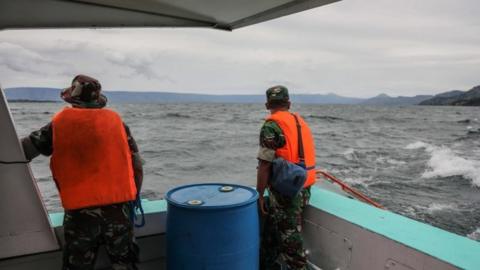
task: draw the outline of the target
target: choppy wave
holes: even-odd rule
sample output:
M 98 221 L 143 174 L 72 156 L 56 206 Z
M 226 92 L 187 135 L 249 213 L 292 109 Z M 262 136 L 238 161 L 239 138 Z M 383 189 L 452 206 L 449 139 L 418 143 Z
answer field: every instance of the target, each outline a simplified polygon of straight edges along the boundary
M 342 152 L 343 157 L 347 160 L 363 166 L 367 166 L 368 164 L 373 167 L 378 166 L 385 166 L 390 168 L 404 166 L 408 162 L 389 157 L 383 154 L 378 151 L 369 151 L 365 152 L 356 150 L 353 148 L 348 148 Z
M 416 141 L 418 142 L 412 143 L 410 144 L 405 147 L 405 149 L 410 149 L 408 150 L 414 149 L 425 148 L 430 147 L 432 146 L 428 144 L 420 141 Z
M 377 157 L 375 161 L 377 163 L 385 165 L 390 165 L 399 166 L 407 164 L 405 163 L 407 162 L 395 159 L 382 156 L 378 157 Z
M 470 188 L 469 183 L 480 183 L 474 176 L 480 174 L 475 168 L 480 161 L 479 134 L 466 132 L 475 131 L 480 125 L 476 119 L 478 112 L 474 108 L 450 107 L 405 107 L 331 106 L 303 105 L 298 107 L 300 114 L 306 116 L 316 141 L 318 166 L 370 196 L 393 211 L 462 235 L 470 234 L 472 238 L 480 238 L 480 201 L 478 194 L 480 188 Z M 111 104 L 124 118 L 134 135 L 144 160 L 144 186 L 142 196 L 153 199 L 162 197 L 165 192 L 178 185 L 203 182 L 228 182 L 250 185 L 255 185 L 258 144 L 258 132 L 266 113 L 262 104 L 237 104 L 233 105 L 205 104 Z M 58 103 L 44 104 L 30 104 L 16 103 L 11 105 L 18 133 L 21 138 L 52 119 L 50 115 L 64 106 Z M 54 183 L 50 177 L 49 158 L 39 157 L 31 165 L 49 211 L 60 211 L 61 207 Z M 411 150 L 403 149 L 413 138 L 428 138 L 407 146 Z M 417 180 L 425 172 L 426 176 L 439 175 L 432 179 Z M 456 122 L 470 118 L 470 122 Z M 462 176 L 442 177 L 453 174 Z
M 363 187 L 368 188 L 371 184 L 375 184 L 375 183 L 372 178 L 373 177 L 344 177 L 346 178 L 342 179 L 344 182 L 350 185 L 354 185 L 363 186 Z
M 470 135 L 474 134 L 477 135 L 475 134 L 480 134 L 480 128 L 473 128 L 472 126 L 468 126 L 467 129 L 467 134 Z
M 391 117 L 383 115 L 376 117 L 373 119 L 372 120 L 376 122 L 380 122 L 397 123 L 404 123 L 410 121 L 411 121 L 411 119 L 407 119 L 393 116 Z
M 417 149 L 424 148 L 431 156 L 427 163 L 428 169 L 421 176 L 425 178 L 442 177 L 457 176 L 461 176 L 472 181 L 472 184 L 476 186 L 480 186 L 480 162 L 475 160 L 470 160 L 459 156 L 451 149 L 445 146 L 437 146 L 419 141 L 408 145 L 407 144 L 406 149 Z
M 321 116 L 313 115 L 309 115 L 308 117 L 313 119 L 317 119 L 326 120 L 331 122 L 336 121 L 345 121 L 347 120 L 342 118 L 330 116 Z
M 480 241 L 480 228 L 477 228 L 475 231 L 467 235 L 467 237 L 473 240 Z
M 183 118 L 187 119 L 191 118 L 191 116 L 178 113 L 168 113 L 167 112 L 166 117 L 175 118 Z
M 457 210 L 458 208 L 455 204 L 449 203 L 433 203 L 429 205 L 427 209 L 427 212 L 432 214 L 432 213 L 444 211 L 448 211 Z
M 351 161 L 355 161 L 359 160 L 359 153 L 352 148 L 349 148 L 343 152 L 343 156 L 348 160 Z

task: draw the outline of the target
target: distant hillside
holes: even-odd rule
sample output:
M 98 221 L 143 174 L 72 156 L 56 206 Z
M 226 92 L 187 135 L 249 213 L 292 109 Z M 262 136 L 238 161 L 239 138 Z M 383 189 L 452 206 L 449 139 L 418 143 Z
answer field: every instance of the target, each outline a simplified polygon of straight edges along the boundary
M 194 94 L 188 94 L 164 92 L 140 92 L 118 91 L 103 91 L 109 101 L 115 103 L 192 103 L 196 102 L 201 103 L 265 103 L 265 95 L 216 95 Z M 10 88 L 5 90 L 6 95 L 8 100 L 13 101 L 17 100 L 26 101 L 61 101 L 59 96 L 61 89 L 47 88 L 23 87 L 25 88 Z M 321 104 L 356 104 L 364 100 L 363 99 L 343 97 L 333 94 L 322 95 L 318 94 L 301 94 L 297 95 L 292 95 L 292 102 L 298 103 Z
M 434 96 L 428 95 L 419 95 L 412 97 L 398 96 L 400 97 L 392 97 L 385 94 L 381 94 L 377 96 L 366 100 L 361 103 L 361 104 L 368 105 L 384 105 L 388 106 L 407 105 L 417 105 L 421 102 L 428 99 L 432 98 Z
M 5 89 L 5 95 L 9 101 L 13 100 L 32 101 L 61 101 L 60 94 L 61 89 L 49 88 L 27 87 L 20 88 L 9 88 Z
M 435 95 L 435 96 L 430 99 L 425 100 L 418 104 L 421 105 L 448 105 L 452 102 L 455 101 L 458 96 L 466 92 L 464 91 L 457 90 L 454 90 L 450 91 Z
M 292 96 L 292 102 L 299 103 L 325 104 L 358 104 L 364 101 L 366 99 L 357 98 L 345 97 L 341 96 L 331 93 L 325 95 L 315 94 L 304 94 L 296 95 Z M 266 98 L 262 94 L 262 99 Z
M 451 103 L 451 105 L 460 106 L 480 106 L 480 85 L 475 87 L 474 87 L 465 93 L 459 95 L 456 100 Z
M 428 95 L 419 95 L 412 97 L 401 96 L 397 97 L 392 97 L 385 94 L 381 94 L 369 99 L 353 98 L 340 96 L 333 94 L 303 94 L 291 95 L 292 103 L 313 104 L 352 104 L 393 106 L 404 105 L 447 105 L 470 106 L 480 106 L 480 86 L 477 86 L 468 91 L 464 91 L 456 90 L 443 93 L 434 96 Z M 109 102 L 116 103 L 265 103 L 265 95 L 214 95 L 182 93 L 162 92 L 144 92 L 122 91 L 106 91 L 102 92 L 108 97 Z M 21 87 L 17 88 L 9 88 L 5 90 L 6 96 L 9 101 L 24 101 L 43 102 L 48 101 L 61 102 L 60 93 L 61 89 L 33 87 Z
M 464 91 L 456 90 L 443 93 L 439 94 L 428 100 L 421 102 L 420 105 L 439 105 L 462 106 L 480 106 L 480 85 L 474 87 L 468 91 Z

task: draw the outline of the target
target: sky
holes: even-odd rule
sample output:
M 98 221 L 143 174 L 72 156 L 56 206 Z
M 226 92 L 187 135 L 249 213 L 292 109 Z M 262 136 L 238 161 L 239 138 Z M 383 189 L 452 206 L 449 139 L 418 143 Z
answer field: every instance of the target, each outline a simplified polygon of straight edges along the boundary
M 480 3 L 476 0 L 346 0 L 230 32 L 207 29 L 189 28 L 26 30 L 12 30 L 0 31 L 0 81 L 3 88 L 29 86 L 62 88 L 68 86 L 75 74 L 85 74 L 97 78 L 105 90 L 144 91 L 220 94 L 262 94 L 271 85 L 284 84 L 293 93 L 323 94 L 332 93 L 343 96 L 367 98 L 383 93 L 393 96 L 412 96 L 420 94 L 434 94 L 452 90 L 468 90 L 480 83 Z

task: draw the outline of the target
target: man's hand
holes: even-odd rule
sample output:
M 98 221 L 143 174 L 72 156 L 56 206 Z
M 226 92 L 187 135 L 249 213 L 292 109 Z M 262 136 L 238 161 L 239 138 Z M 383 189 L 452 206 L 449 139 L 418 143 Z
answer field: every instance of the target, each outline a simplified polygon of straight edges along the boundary
M 30 161 L 32 160 L 40 154 L 40 153 L 33 143 L 29 137 L 24 137 L 26 138 L 22 138 L 21 141 L 22 147 L 24 151 L 24 154 L 27 160 Z
M 263 214 L 261 215 L 266 215 L 268 214 L 268 210 L 267 212 L 265 202 L 264 200 L 264 197 L 262 196 L 260 196 L 258 200 L 258 203 L 260 211 Z

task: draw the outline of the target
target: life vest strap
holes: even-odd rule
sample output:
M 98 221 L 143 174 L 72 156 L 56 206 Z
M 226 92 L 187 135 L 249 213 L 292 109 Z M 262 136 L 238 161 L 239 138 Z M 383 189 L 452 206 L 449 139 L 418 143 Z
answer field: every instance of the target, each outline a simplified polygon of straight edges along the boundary
M 298 119 L 297 115 L 292 113 L 292 116 L 294 116 L 296 124 L 297 130 L 298 146 L 298 150 L 299 160 L 304 162 L 305 158 L 304 155 L 303 138 L 302 140 L 301 126 Z

